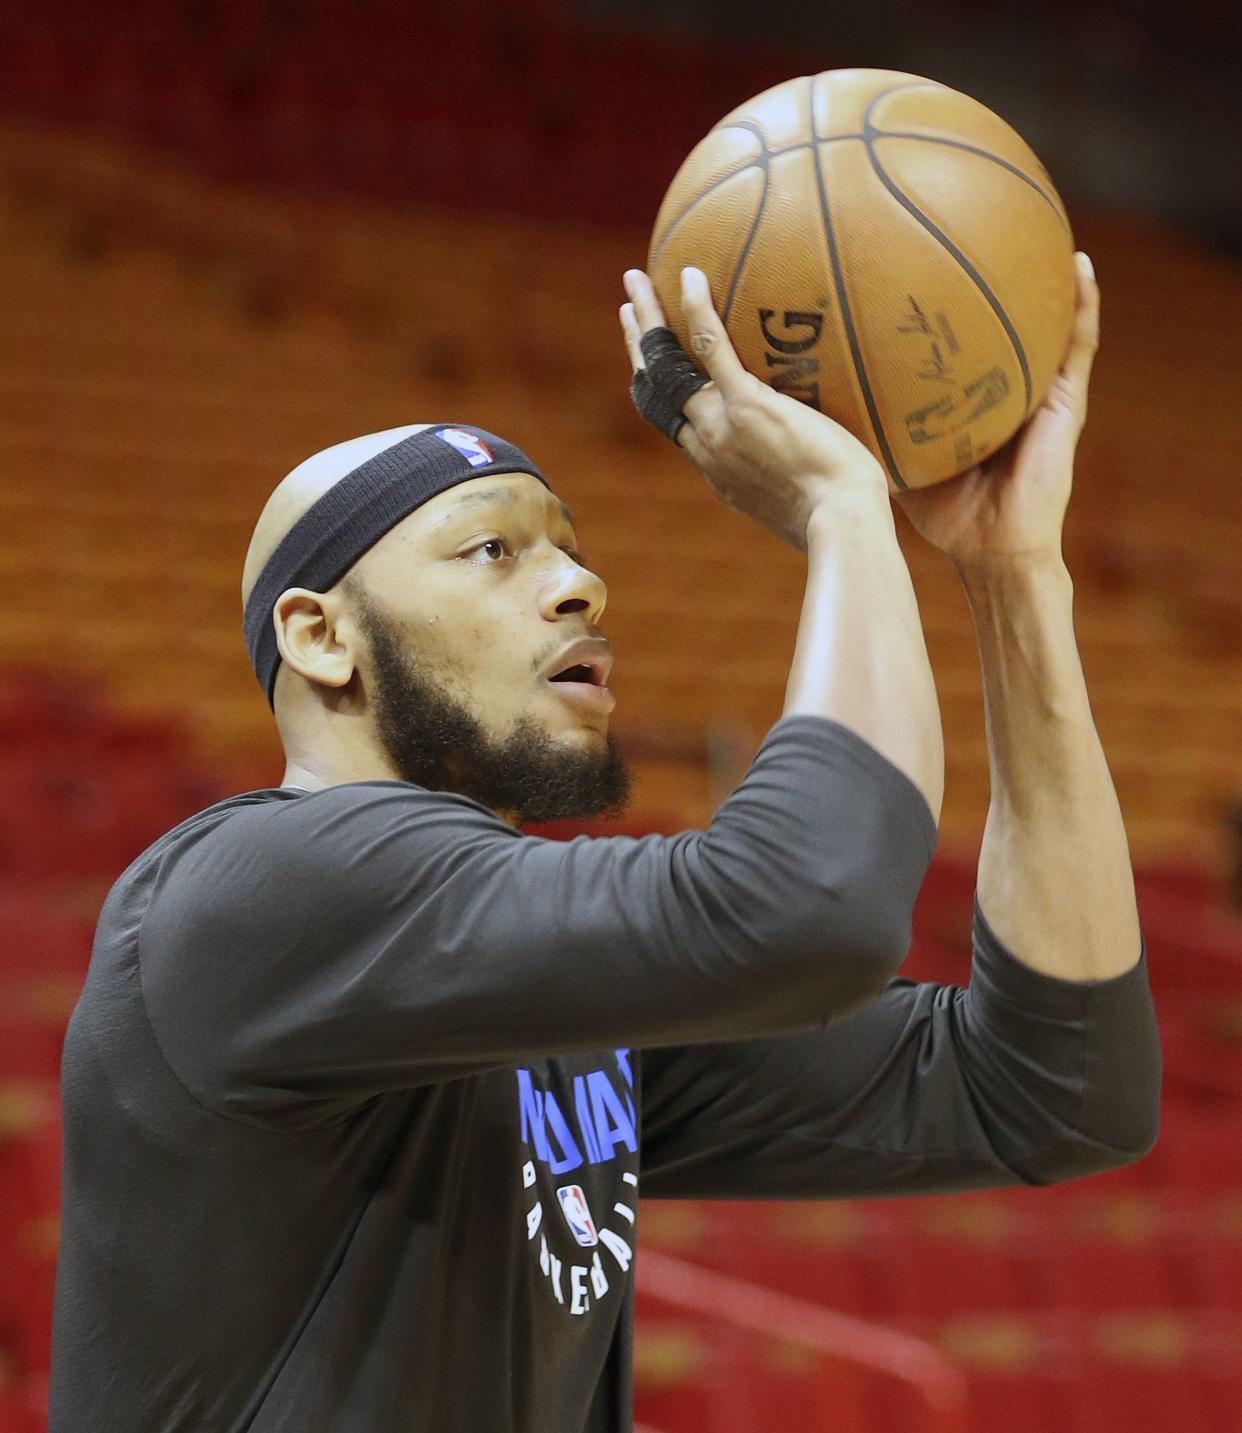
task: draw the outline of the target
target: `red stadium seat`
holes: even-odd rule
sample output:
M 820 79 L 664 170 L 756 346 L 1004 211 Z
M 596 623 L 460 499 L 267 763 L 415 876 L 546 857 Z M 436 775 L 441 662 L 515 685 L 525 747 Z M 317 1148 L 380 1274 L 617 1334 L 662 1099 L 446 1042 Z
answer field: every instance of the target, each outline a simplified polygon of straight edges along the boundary
M 1062 1198 L 1051 1205 L 1057 1235 L 1049 1247 L 1050 1270 L 1059 1302 L 1086 1312 L 1186 1310 L 1196 1303 L 1196 1290 L 1189 1274 L 1187 1232 L 1164 1201 L 1141 1193 L 1097 1197 L 1085 1189 L 1073 1199 Z
M 1161 1179 L 1168 1184 L 1199 1191 L 1242 1197 L 1242 1124 L 1235 1110 L 1202 1110 L 1181 1107 L 1166 1111 L 1158 1143 L 1150 1158 L 1158 1168 Z
M 58 1078 L 65 1029 L 81 989 L 87 963 L 82 934 L 72 928 L 62 928 L 48 940 L 26 939 L 22 932 L 6 921 L 0 909 L 0 1078 Z
M 46 1420 L 22 1395 L 19 1389 L 12 1388 L 0 1388 L 0 1433 L 45 1433 Z M 4 1355 L 0 1351 L 0 1359 Z
M 0 1141 L 0 1187 L 5 1190 L 0 1226 L 0 1252 L 7 1276 L 0 1284 L 0 1336 L 16 1351 L 18 1364 L 26 1374 L 49 1368 L 51 1348 L 51 1324 L 58 1238 L 62 1141 L 59 1114 L 36 1123 L 19 1135 Z
M 1176 1325 L 1157 1318 L 1144 1327 L 1107 1319 L 1094 1331 L 1088 1331 L 1089 1345 L 1080 1365 L 1082 1370 L 1071 1412 L 1073 1433 L 1166 1433 L 1176 1429 L 1212 1430 L 1216 1433 L 1226 1433 L 1230 1426 L 1212 1423 L 1213 1392 L 1202 1369 L 1196 1366 L 1194 1350 L 1182 1345 L 1187 1338 Z M 1107 1341 L 1118 1340 L 1121 1348 L 1109 1353 Z
M 57 1019 L 39 1019 L 0 1013 L 0 1081 L 15 1079 L 27 1080 L 54 1079 L 59 1076 L 66 1021 Z

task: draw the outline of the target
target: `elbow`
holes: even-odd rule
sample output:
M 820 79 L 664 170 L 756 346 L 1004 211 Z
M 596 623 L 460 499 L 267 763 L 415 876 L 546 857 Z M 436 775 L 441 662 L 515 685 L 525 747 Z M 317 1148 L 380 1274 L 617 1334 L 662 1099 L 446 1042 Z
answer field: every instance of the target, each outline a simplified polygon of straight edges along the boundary
M 1161 1115 L 1159 1085 L 1146 1098 L 1136 1102 L 1123 1132 L 1124 1142 L 1115 1148 L 1115 1159 L 1109 1168 L 1115 1168 L 1137 1162 L 1152 1152 L 1159 1138 Z
M 877 801 L 871 821 L 861 821 L 845 847 L 832 832 L 812 832 L 813 839 L 750 850 L 723 842 L 717 831 L 698 849 L 709 858 L 708 873 L 719 878 L 713 889 L 715 945 L 733 950 L 735 964 L 745 968 L 749 997 L 764 1005 L 771 1001 L 803 1020 L 834 1020 L 877 998 L 886 990 L 909 952 L 914 904 L 929 855 L 904 827 L 894 830 L 894 812 Z
M 812 920 L 801 921 L 791 943 L 810 989 L 806 993 L 806 1007 L 815 1009 L 822 1020 L 834 1020 L 849 1014 L 884 994 L 907 956 L 911 937 L 911 910 L 883 889 L 882 882 L 873 878 L 865 891 L 838 892 Z
M 825 1012 L 828 1018 L 836 1018 L 849 1013 L 882 995 L 896 976 L 908 953 L 910 942 L 909 924 L 903 930 L 877 923 L 868 940 L 857 942 L 842 965 L 841 980 L 837 988 L 830 992 L 829 1008 Z
M 914 905 L 926 869 L 928 856 L 903 828 L 898 837 L 885 828 L 862 840 L 849 860 L 838 865 L 832 880 L 815 883 L 815 898 L 808 903 L 800 933 L 803 941 L 818 954 L 821 980 L 820 1007 L 825 1019 L 836 1019 L 883 995 L 902 965 L 910 949 Z
M 1126 1146 L 1120 1151 L 1115 1167 L 1134 1163 L 1151 1153 L 1159 1138 L 1161 1117 L 1159 1093 L 1158 1088 L 1138 1111 L 1131 1129 L 1127 1131 L 1129 1138 Z
M 897 974 L 909 951 L 912 935 L 913 905 L 917 887 L 907 895 L 886 880 L 881 871 L 866 872 L 858 888 L 841 900 L 837 919 L 842 929 L 848 933 L 854 1004 L 860 1004 L 881 994 Z
M 1003 1105 L 998 1104 L 1006 1149 L 1022 1151 L 1005 1161 L 1028 1184 L 1047 1184 L 1092 1176 L 1139 1162 L 1154 1150 L 1160 1134 L 1163 1061 L 1154 1010 L 1141 972 L 1086 997 L 1096 1002 L 1084 1024 L 1077 1022 L 1069 1028 L 1078 1035 L 1089 1032 L 1084 1044 L 1078 1037 L 1056 1053 L 1050 1044 L 1041 1058 L 1038 1046 L 1028 1046 L 1026 1058 L 1010 1064 Z M 1024 1111 L 1015 1121 L 1014 1109 Z
M 1124 1123 L 1098 1137 L 1079 1131 L 1069 1132 L 1059 1141 L 1024 1163 L 1020 1174 L 1027 1184 L 1046 1185 L 1101 1174 L 1136 1163 L 1152 1152 L 1158 1140 L 1160 1121 L 1159 1101 L 1157 1097 L 1132 1106 Z
M 1135 1163 L 1152 1153 L 1160 1135 L 1163 1060 L 1153 1012 L 1147 1004 L 1147 1018 L 1127 1048 L 1127 1063 L 1110 1062 L 1107 1075 L 1100 1074 L 1090 1087 L 1084 1109 L 1085 1123 L 1079 1126 L 1077 1160 L 1078 1168 L 1068 1176 L 1100 1173 Z

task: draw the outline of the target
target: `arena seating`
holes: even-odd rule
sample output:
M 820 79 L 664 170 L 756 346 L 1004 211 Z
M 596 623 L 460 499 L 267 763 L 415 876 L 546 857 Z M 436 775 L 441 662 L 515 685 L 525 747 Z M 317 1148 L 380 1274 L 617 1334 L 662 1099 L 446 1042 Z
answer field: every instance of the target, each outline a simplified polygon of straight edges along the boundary
M 654 203 L 688 146 L 731 102 L 790 72 L 787 56 L 701 50 L 567 23 L 556 8 L 481 0 L 373 4 L 365 102 L 339 83 L 340 44 L 361 40 L 347 4 L 129 5 L 127 14 L 55 0 L 0 15 L 5 82 L 0 127 L 0 579 L 10 597 L 0 637 L 0 1303 L 0 1433 L 42 1431 L 59 1191 L 59 1053 L 103 892 L 150 839 L 217 796 L 277 778 L 277 746 L 240 642 L 239 570 L 250 528 L 272 484 L 306 454 L 348 435 L 432 416 L 469 418 L 512 435 L 535 453 L 574 509 L 585 551 L 609 582 L 621 728 L 669 731 L 666 754 L 643 746 L 631 830 L 700 825 L 779 710 L 801 588 L 798 559 L 721 508 L 630 409 L 615 316 L 621 270 L 643 259 Z M 976 1433 L 1233 1433 L 1242 1399 L 1242 930 L 1222 899 L 1225 815 L 1242 790 L 1242 599 L 1237 270 L 1159 227 L 1074 213 L 1077 238 L 1094 256 L 1104 291 L 1104 335 L 1066 540 L 1091 699 L 1127 818 L 1166 1053 L 1164 1124 L 1157 1150 L 1138 1165 L 1082 1184 L 937 1199 L 777 1205 L 644 1204 L 643 1239 L 650 1246 L 923 1336 L 968 1373 Z M 636 1363 L 640 1418 L 663 1433 L 702 1433 L 726 1372 L 735 1433 L 774 1426 L 914 1433 L 919 1415 L 902 1390 L 840 1376 L 833 1420 L 817 1421 L 818 1370 L 781 1341 L 727 1341 L 718 1325 L 644 1305 Z M 940 854 L 921 895 L 908 970 L 923 979 L 966 980 L 973 859 L 989 793 L 979 683 L 966 610 L 951 571 L 902 527 L 942 697 L 949 765 Z M 410 51 L 451 57 L 410 95 Z M 724 733 L 732 752 L 710 785 L 697 755 Z M 635 73 L 658 103 L 630 116 Z
M 176 7 L 145 3 L 118 5 L 90 20 L 68 5 L 8 14 L 3 19 L 6 112 L 94 127 L 186 156 L 201 170 L 229 180 L 275 184 L 311 193 L 422 201 L 499 212 L 626 222 L 653 207 L 688 145 L 721 115 L 721 94 L 745 97 L 785 77 L 791 59 L 758 46 L 723 48 L 581 23 L 549 3 L 371 4 L 362 23 L 353 7 L 339 4 L 287 5 L 270 0 L 255 4 Z M 418 68 L 417 85 L 411 84 L 411 55 L 439 58 Z M 635 105 L 636 77 L 640 92 L 659 101 Z M 352 59 L 346 74 L 339 63 L 345 49 Z
M 250 528 L 270 487 L 295 461 L 343 436 L 435 413 L 469 414 L 531 448 L 574 507 L 585 551 L 611 585 L 607 628 L 617 647 L 618 722 L 678 724 L 693 734 L 725 715 L 751 750 L 779 709 L 800 593 L 798 558 L 717 504 L 669 448 L 631 413 L 614 314 L 620 271 L 642 254 L 643 236 L 416 211 L 401 214 L 256 195 L 166 164 L 135 170 L 132 150 L 63 132 L 0 126 L 0 271 L 7 297 L 0 319 L 0 387 L 7 461 L 0 493 L 0 573 L 24 598 L 0 634 L 0 663 L 55 661 L 100 683 L 131 711 L 166 707 L 170 690 L 193 692 L 193 726 L 220 770 L 275 761 L 270 717 L 249 673 L 239 638 L 238 574 Z M 1080 226 L 1105 284 L 1105 333 L 1065 546 L 1076 585 L 1076 622 L 1096 716 L 1117 782 L 1134 853 L 1223 870 L 1223 821 L 1242 784 L 1236 721 L 1242 698 L 1242 608 L 1232 554 L 1242 550 L 1235 356 L 1226 315 L 1237 305 L 1238 276 L 1173 236 L 1094 220 Z M 956 577 L 902 523 L 944 709 L 949 765 L 942 840 L 955 850 L 977 841 L 988 793 L 977 659 Z M 1191 349 L 1146 299 L 1155 283 L 1176 286 Z M 681 773 L 681 819 L 701 824 L 711 811 L 700 773 Z M 658 791 L 639 782 L 644 806 L 666 806 Z

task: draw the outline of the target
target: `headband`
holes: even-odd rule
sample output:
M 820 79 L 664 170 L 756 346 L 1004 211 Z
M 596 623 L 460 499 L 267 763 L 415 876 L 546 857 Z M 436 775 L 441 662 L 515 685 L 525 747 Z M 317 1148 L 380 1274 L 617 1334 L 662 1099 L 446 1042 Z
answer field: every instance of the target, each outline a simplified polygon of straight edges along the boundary
M 280 659 L 272 617 L 273 606 L 284 591 L 294 586 L 323 592 L 331 588 L 374 543 L 404 517 L 437 494 L 466 480 L 506 473 L 526 473 L 550 486 L 529 457 L 514 445 L 485 430 L 468 425 L 433 426 L 404 438 L 353 469 L 311 505 L 282 539 L 263 568 L 244 607 L 243 632 L 253 668 L 270 704 L 274 707 L 274 686 Z

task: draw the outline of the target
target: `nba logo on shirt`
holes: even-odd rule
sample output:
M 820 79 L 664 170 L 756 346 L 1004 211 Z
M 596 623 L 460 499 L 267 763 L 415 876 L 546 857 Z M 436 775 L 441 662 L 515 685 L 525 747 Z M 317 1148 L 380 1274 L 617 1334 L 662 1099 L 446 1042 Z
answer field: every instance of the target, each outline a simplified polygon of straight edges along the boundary
M 580 1246 L 589 1247 L 597 1245 L 599 1241 L 597 1232 L 582 1188 L 576 1184 L 558 1187 L 557 1192 L 564 1216 L 571 1232 Z
M 493 456 L 486 444 L 477 436 L 456 428 L 446 428 L 438 431 L 436 435 L 458 451 L 472 467 L 478 467 L 493 462 Z

